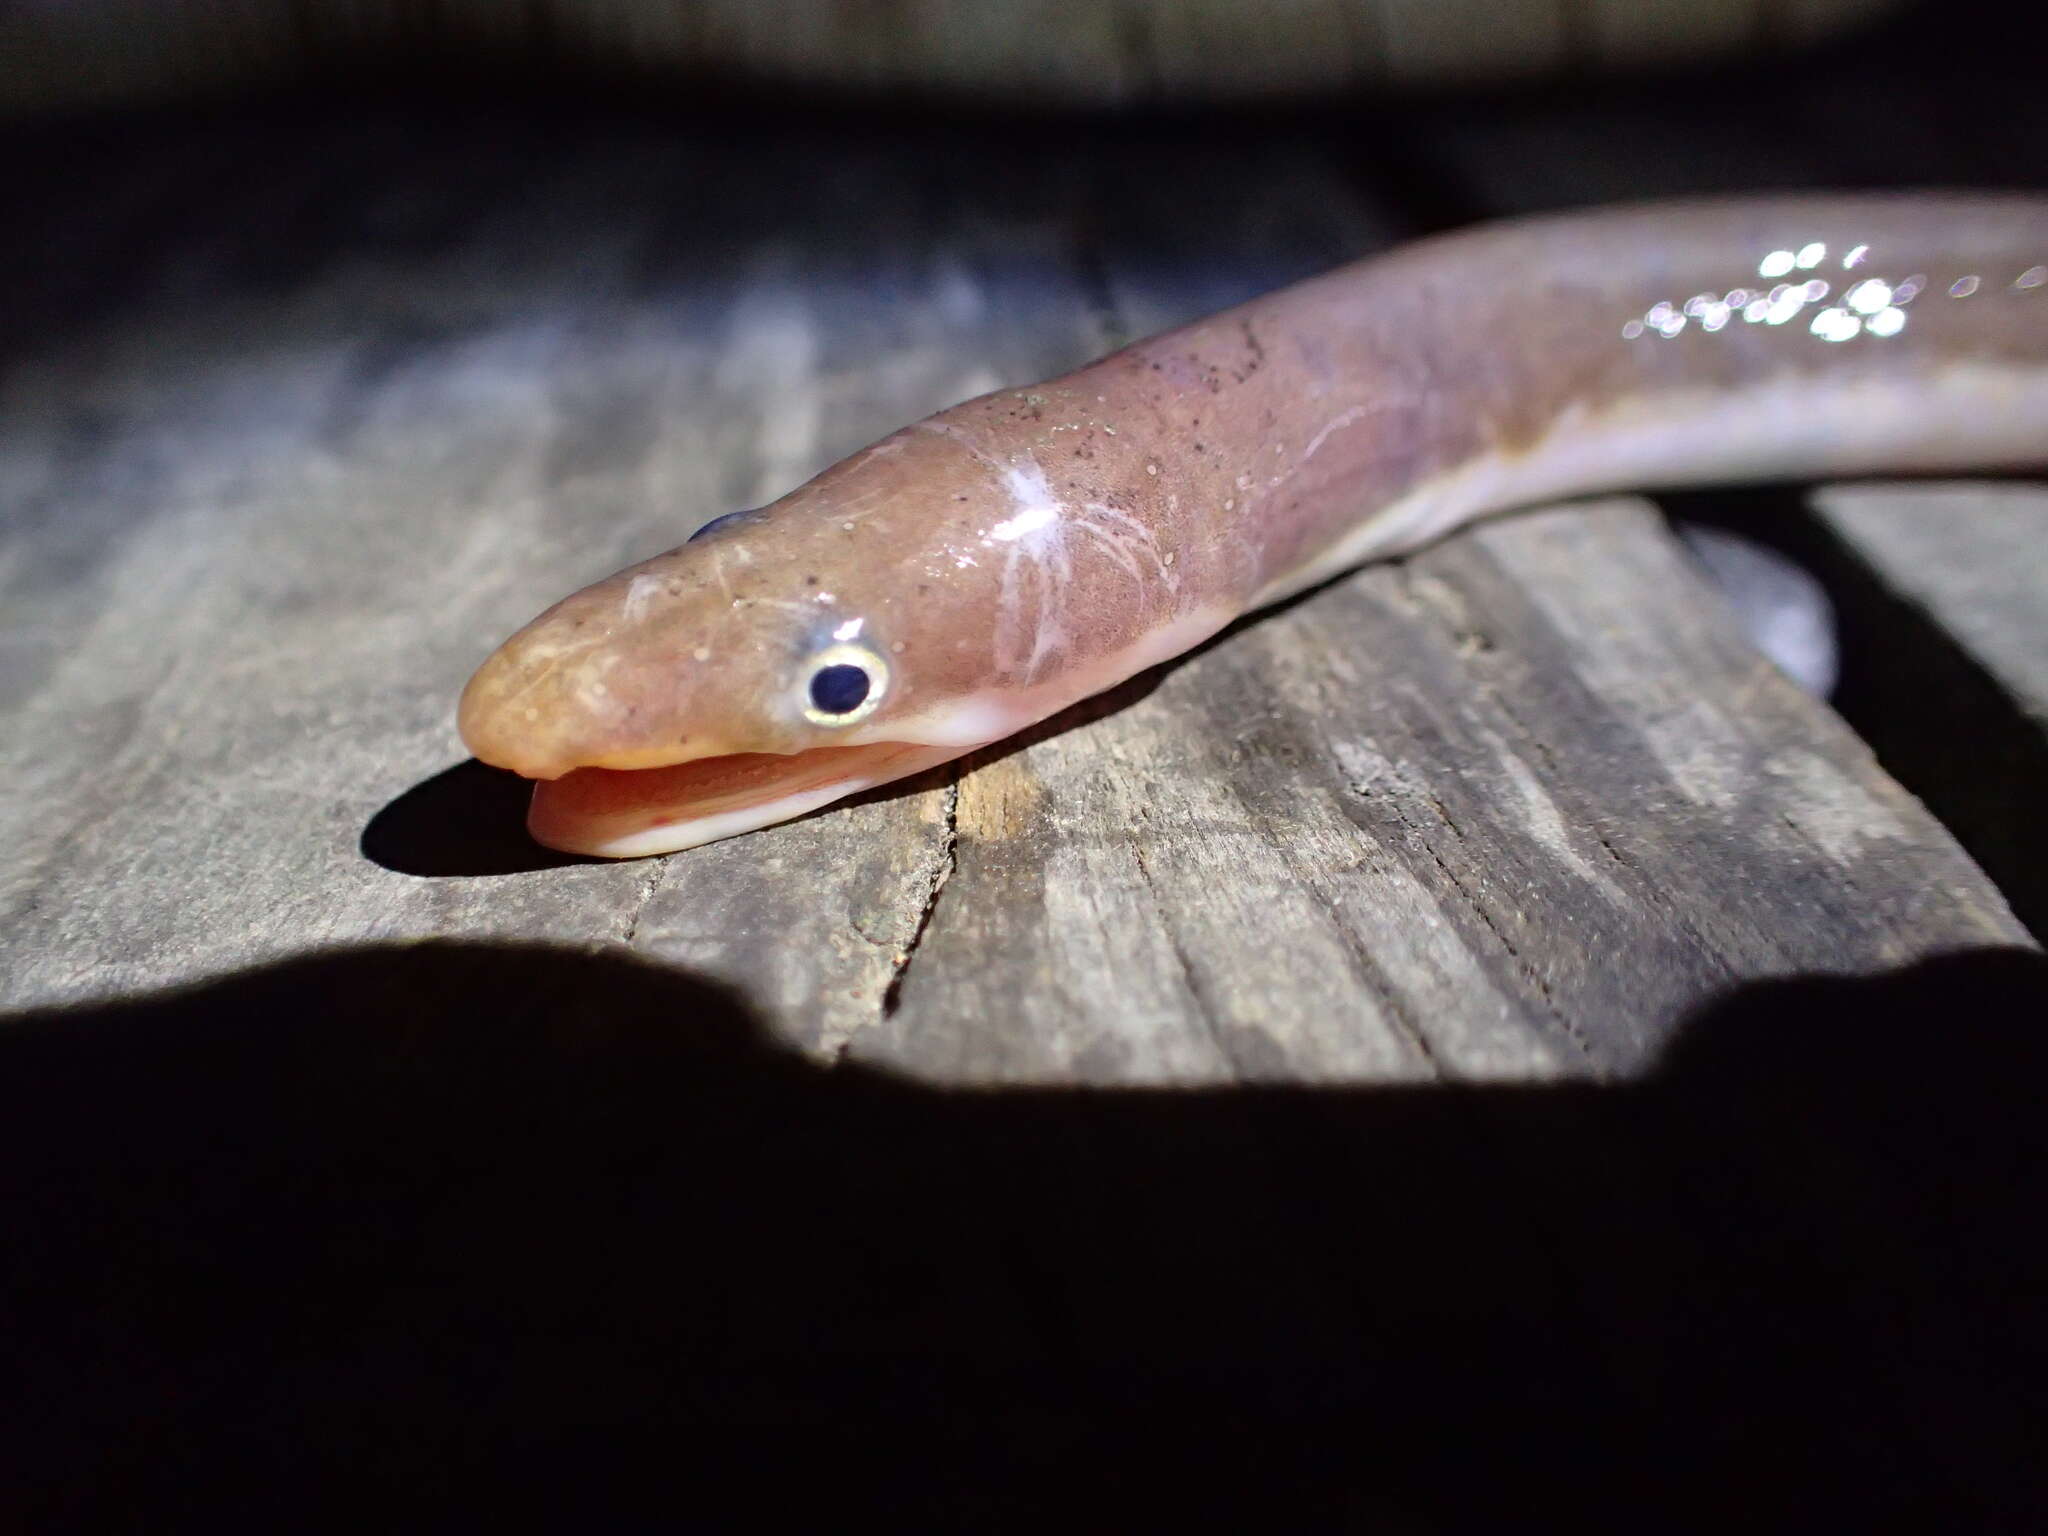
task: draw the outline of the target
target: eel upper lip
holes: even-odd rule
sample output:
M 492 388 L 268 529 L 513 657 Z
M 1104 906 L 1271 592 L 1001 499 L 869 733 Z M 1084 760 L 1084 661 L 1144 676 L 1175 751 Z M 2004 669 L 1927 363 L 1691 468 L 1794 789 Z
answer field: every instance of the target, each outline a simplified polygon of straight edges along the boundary
M 635 772 L 675 768 L 709 759 L 737 756 L 790 757 L 801 755 L 802 748 L 785 753 L 740 749 L 707 736 L 675 740 L 662 745 L 600 753 L 548 749 L 545 745 L 526 746 L 516 742 L 506 743 L 487 729 L 478 729 L 465 719 L 458 728 L 467 746 L 479 760 L 535 780 L 553 781 L 584 770 Z

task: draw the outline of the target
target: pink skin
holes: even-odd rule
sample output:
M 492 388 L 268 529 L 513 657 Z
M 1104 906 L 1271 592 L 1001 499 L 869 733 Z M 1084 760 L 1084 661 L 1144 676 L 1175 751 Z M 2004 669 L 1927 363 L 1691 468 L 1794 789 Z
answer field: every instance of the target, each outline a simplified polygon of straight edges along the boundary
M 1240 614 L 1371 558 L 1401 553 L 1480 515 L 1539 498 L 1628 487 L 1872 472 L 2027 467 L 2048 461 L 2048 203 L 2018 198 L 1906 196 L 1703 201 L 1485 226 L 1369 259 L 1141 343 L 1058 380 L 972 399 L 856 453 L 781 500 L 568 597 L 504 643 L 465 688 L 459 728 L 477 757 L 537 779 L 531 828 L 549 846 L 616 857 L 668 851 L 772 823 L 974 750 L 1195 645 Z M 867 692 L 854 709 L 820 708 L 811 683 L 822 666 L 858 668 Z

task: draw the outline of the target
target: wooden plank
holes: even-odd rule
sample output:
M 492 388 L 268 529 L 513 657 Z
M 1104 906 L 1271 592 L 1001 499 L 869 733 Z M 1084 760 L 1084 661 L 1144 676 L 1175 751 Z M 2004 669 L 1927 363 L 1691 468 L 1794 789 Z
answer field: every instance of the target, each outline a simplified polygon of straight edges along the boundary
M 1997 685 L 2037 736 L 2048 737 L 2048 605 L 2040 581 L 2044 551 L 2048 551 L 2048 488 L 2033 484 L 1925 483 L 1829 486 L 1815 491 L 1810 501 L 1817 516 L 1904 604 L 1914 606 L 1951 639 Z
M 1126 335 L 1314 268 L 1393 223 L 1287 138 L 1227 153 L 1146 139 L 1030 158 L 989 179 L 990 144 L 827 143 L 797 133 L 739 146 L 622 127 L 457 122 L 431 155 L 328 188 L 318 137 L 269 136 L 264 163 L 304 189 L 286 239 L 259 220 L 180 224 L 119 309 L 52 328 L 6 376 L 0 470 L 28 531 L 6 550 L 8 772 L 0 783 L 6 1002 L 16 1007 L 139 992 L 329 945 L 440 937 L 622 946 L 737 985 L 791 1046 L 948 1081 L 1150 1082 L 1599 1076 L 1639 1069 L 1691 1007 L 1744 977 L 1879 967 L 1945 948 L 2021 937 L 1996 892 L 1841 726 L 1756 658 L 1663 532 L 1627 505 L 1522 518 L 1333 587 L 1137 687 L 1087 724 L 808 820 L 664 861 L 613 867 L 533 858 L 492 776 L 451 765 L 450 701 L 486 645 L 566 588 L 667 545 L 697 520 L 770 495 L 891 426 L 972 392 L 1056 372 Z
M 1615 1074 L 1638 1070 L 1700 1001 L 1749 976 L 1876 969 L 1949 948 L 2022 940 L 2003 903 L 1914 799 L 1883 775 L 1850 731 L 1754 652 L 1646 507 L 1625 502 L 1514 517 L 1394 567 L 1367 571 L 1211 649 L 1114 714 L 980 768 L 961 783 L 954 869 L 901 993 L 902 1008 L 854 1046 L 856 1056 L 909 1070 L 1008 1080 L 1515 1078 Z
M 2048 842 L 2033 804 L 2048 760 L 2042 741 L 2042 633 L 2048 632 L 2038 488 L 1971 483 L 1938 487 L 1826 487 L 1808 499 L 1782 488 L 1666 499 L 1686 512 L 1725 520 L 1803 562 L 1826 583 L 1841 623 L 1842 678 L 1833 700 L 1897 776 L 1927 803 L 1990 874 L 2034 933 L 2048 932 Z M 2025 72 L 1979 61 L 1959 91 L 1956 70 L 1973 46 L 1960 38 L 1925 70 L 1902 69 L 1900 44 L 1872 40 L 1868 69 L 1820 69 L 1781 79 L 1737 77 L 1652 94 L 1565 98 L 1469 113 L 1442 112 L 1417 139 L 1463 201 L 1463 210 L 1533 211 L 1649 192 L 1737 193 L 1762 187 L 1974 184 L 2036 189 L 2048 181 L 2048 105 Z
M 1968 482 L 1824 487 L 1809 499 L 1816 533 L 1794 536 L 1805 557 L 1827 574 L 1842 613 L 1847 664 L 1837 702 L 1887 766 L 1933 809 L 1999 884 L 2020 917 L 2037 935 L 2048 931 L 2048 828 L 2040 814 L 2041 787 L 2048 782 L 2048 589 L 2043 589 L 2044 549 L 2048 549 L 2048 486 Z
M 928 802 L 890 798 L 677 867 L 572 865 L 467 880 L 429 849 L 386 854 L 442 874 L 434 881 L 363 858 L 358 841 L 385 801 L 424 780 L 414 828 L 431 834 L 478 781 L 447 776 L 452 698 L 488 645 L 565 589 L 672 543 L 697 521 L 773 495 L 893 426 L 1001 382 L 1035 379 L 1101 349 L 1104 339 L 1058 223 L 1040 216 L 1058 182 L 1019 176 L 998 195 L 951 198 L 971 167 L 941 154 L 905 178 L 897 156 L 795 142 L 737 153 L 595 135 L 566 156 L 493 126 L 406 170 L 396 161 L 373 225 L 305 258 L 319 269 L 279 298 L 236 281 L 257 237 L 212 227 L 157 259 L 223 299 L 202 313 L 165 300 L 65 333 L 11 380 L 7 460 L 20 501 L 51 512 L 10 554 L 7 827 L 8 1000 L 72 999 L 143 989 L 328 943 L 450 934 L 629 942 L 658 880 L 740 870 L 715 941 L 802 1044 L 824 1049 L 874 1008 L 921 911 L 936 834 Z M 80 442 L 70 424 L 86 401 L 100 403 L 105 428 Z M 68 532 L 81 524 L 124 530 L 79 548 Z M 362 220 L 352 189 L 330 213 Z M 496 838 L 519 841 L 515 811 Z
M 1554 514 L 1550 540 L 1508 522 L 1258 625 L 1091 730 L 1108 746 L 1049 740 L 967 776 L 955 812 L 955 870 L 891 1014 L 854 1054 L 910 1071 L 1002 1080 L 1198 1080 L 1552 1076 L 1638 1069 L 1692 1004 L 1744 975 L 1879 966 L 1921 950 L 2017 936 L 1996 898 L 1979 913 L 1935 913 L 1944 896 L 1885 912 L 1858 906 L 1852 864 L 1895 839 L 1946 841 L 1871 765 L 1854 740 L 1737 640 L 1723 606 L 1640 507 L 1629 515 Z M 1141 334 L 1289 280 L 1303 254 L 1329 264 L 1370 242 L 1388 215 L 1340 195 L 1335 177 L 1311 159 L 1293 177 L 1318 220 L 1276 221 L 1257 176 L 1216 176 L 1193 208 L 1175 181 L 1137 177 L 1100 234 L 1107 289 L 1125 334 Z M 1466 611 L 1465 629 L 1522 656 L 1539 654 L 1599 704 L 1565 709 L 1525 665 L 1505 691 L 1498 659 L 1445 662 L 1432 607 L 1399 597 L 1410 580 Z M 1220 229 L 1200 283 L 1171 258 L 1189 221 Z M 1458 560 L 1484 548 L 1511 574 L 1478 587 Z M 1976 889 L 1965 865 L 1929 866 L 1934 891 Z M 983 1021 L 1022 1012 L 1032 1022 L 992 1038 Z M 1396 702 L 1421 694 L 1427 720 L 1408 720 Z M 1802 856 L 1777 847 L 1788 834 L 1815 844 Z M 1237 222 L 1206 204 L 1244 198 Z M 1696 714 L 1661 717 L 1681 695 Z

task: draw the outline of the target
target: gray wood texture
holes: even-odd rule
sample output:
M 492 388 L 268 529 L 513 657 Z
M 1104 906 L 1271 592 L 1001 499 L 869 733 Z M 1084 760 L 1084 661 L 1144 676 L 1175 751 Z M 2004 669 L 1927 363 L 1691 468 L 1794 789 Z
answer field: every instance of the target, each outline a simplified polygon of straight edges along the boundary
M 1993 680 L 2037 734 L 2048 734 L 2048 611 L 2041 588 L 2043 552 L 2048 550 L 2048 498 L 2036 487 L 2019 485 L 1911 484 L 1896 486 L 1836 486 L 1818 490 L 1813 499 L 1819 520 L 1904 601 L 1917 607 Z
M 1647 504 L 1626 499 L 1526 513 L 1338 582 L 1012 747 L 790 825 L 654 862 L 559 863 L 522 847 L 516 789 L 460 762 L 449 716 L 462 680 L 495 640 L 565 590 L 677 542 L 700 520 L 769 497 L 896 425 L 979 391 L 1057 373 L 1121 341 L 1397 239 L 1411 220 L 1306 136 L 1179 144 L 1133 137 L 1082 155 L 1021 155 L 990 180 L 991 143 L 835 142 L 798 133 L 743 145 L 609 125 L 570 135 L 461 118 L 427 140 L 397 111 L 243 137 L 195 126 L 143 158 L 78 168 L 11 237 L 25 270 L 0 397 L 5 643 L 0 723 L 0 1003 L 17 1008 L 125 996 L 330 947 L 442 937 L 617 946 L 734 986 L 794 1048 L 938 1082 L 1107 1084 L 1604 1078 L 1640 1071 L 1692 1010 L 1755 977 L 1876 971 L 1954 948 L 2027 941 L 2000 892 L 1846 725 L 1764 662 Z M 2001 598 L 2038 631 L 2038 598 L 2017 578 Z M 1988 645 L 2036 691 L 2040 655 Z
M 1824 487 L 1812 494 L 1810 530 L 1797 547 L 1839 594 L 1852 665 L 1838 694 L 1842 709 L 1892 770 L 1920 788 L 1927 802 L 1999 884 L 2019 917 L 2036 935 L 2048 930 L 2048 821 L 2040 813 L 2042 786 L 2048 783 L 2048 602 L 2043 599 L 2044 554 L 2048 547 L 2048 495 L 2035 485 L 1924 484 Z
M 129 99 L 170 99 L 229 86 L 288 81 L 306 71 L 345 71 L 361 77 L 425 61 L 479 70 L 525 65 L 627 74 L 650 86 L 732 77 L 867 92 L 1067 104 L 1196 99 L 1255 100 L 1310 92 L 1610 71 L 1783 50 L 1848 29 L 1898 5 L 1896 0 L 1301 0 L 1281 6 L 1246 0 L 1008 0 L 1003 5 L 859 0 L 461 0 L 301 0 L 291 5 L 193 0 L 71 0 L 71 4 L 0 9 L 0 110 Z

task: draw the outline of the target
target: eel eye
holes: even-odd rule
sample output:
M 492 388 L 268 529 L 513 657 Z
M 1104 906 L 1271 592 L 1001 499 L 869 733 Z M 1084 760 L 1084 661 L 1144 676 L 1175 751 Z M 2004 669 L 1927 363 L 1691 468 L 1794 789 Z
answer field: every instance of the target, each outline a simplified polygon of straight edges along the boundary
M 879 704 L 889 682 L 889 668 L 882 658 L 862 645 L 837 643 L 814 658 L 805 685 L 803 714 L 816 725 L 847 726 L 870 715 Z
M 824 714 L 839 716 L 851 713 L 865 701 L 870 690 L 870 679 L 865 669 L 853 663 L 839 663 L 818 669 L 811 678 L 809 693 L 814 708 Z

